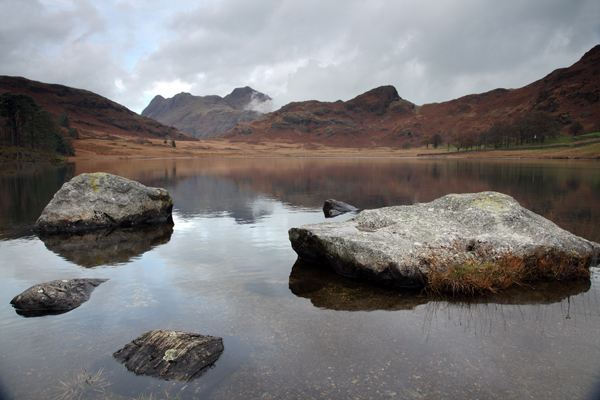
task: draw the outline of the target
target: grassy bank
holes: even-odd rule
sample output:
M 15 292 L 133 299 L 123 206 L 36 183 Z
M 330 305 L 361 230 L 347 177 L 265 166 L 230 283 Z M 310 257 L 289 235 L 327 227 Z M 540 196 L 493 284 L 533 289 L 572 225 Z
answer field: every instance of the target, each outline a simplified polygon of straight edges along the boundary
M 68 159 L 61 155 L 55 153 L 51 153 L 17 147 L 0 147 L 0 163 L 12 163 L 35 162 L 46 162 L 55 163 L 64 162 Z

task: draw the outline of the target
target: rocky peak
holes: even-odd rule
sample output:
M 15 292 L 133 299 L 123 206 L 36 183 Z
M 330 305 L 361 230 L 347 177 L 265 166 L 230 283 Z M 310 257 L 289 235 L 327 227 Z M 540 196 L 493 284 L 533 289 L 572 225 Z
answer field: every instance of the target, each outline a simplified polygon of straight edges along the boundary
M 224 97 L 225 102 L 231 107 L 237 110 L 243 110 L 254 109 L 250 106 L 254 103 L 258 104 L 268 102 L 272 100 L 269 96 L 255 90 L 247 86 L 243 88 L 236 88 L 228 95 Z

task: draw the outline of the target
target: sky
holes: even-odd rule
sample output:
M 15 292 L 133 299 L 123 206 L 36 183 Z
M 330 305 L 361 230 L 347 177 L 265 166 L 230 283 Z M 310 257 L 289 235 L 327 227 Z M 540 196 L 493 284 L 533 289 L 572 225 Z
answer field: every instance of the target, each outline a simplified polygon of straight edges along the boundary
M 371 89 L 384 85 L 393 85 L 401 97 L 418 105 L 449 100 L 498 88 L 519 88 L 543 77 L 554 70 L 572 65 L 600 41 L 600 0 L 168 0 L 0 0 L 0 75 L 19 76 L 47 83 L 55 83 L 95 92 L 140 113 L 157 94 L 167 98 L 184 91 L 198 96 L 213 95 L 225 96 L 235 88 L 249 86 L 272 97 L 274 110 L 293 101 L 317 100 L 324 101 L 349 100 Z

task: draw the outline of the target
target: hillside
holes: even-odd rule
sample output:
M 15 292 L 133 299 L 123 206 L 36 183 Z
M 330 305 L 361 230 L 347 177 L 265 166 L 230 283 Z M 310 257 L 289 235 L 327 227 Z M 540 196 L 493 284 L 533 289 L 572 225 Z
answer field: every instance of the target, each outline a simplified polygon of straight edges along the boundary
M 105 138 L 111 136 L 116 136 L 132 138 L 153 138 L 183 140 L 195 140 L 194 138 L 184 134 L 173 127 L 164 125 L 152 119 L 141 116 L 118 104 L 99 95 L 88 91 L 55 84 L 48 84 L 19 77 L 0 76 L 0 93 L 9 92 L 14 94 L 21 93 L 27 94 L 32 97 L 37 104 L 52 112 L 56 121 L 65 110 L 69 117 L 70 127 L 78 129 L 81 138 Z
M 561 123 L 564 133 L 573 122 L 580 122 L 584 128 L 583 132 L 597 130 L 600 119 L 600 44 L 588 52 L 576 63 L 570 67 L 556 70 L 542 79 L 519 89 L 497 89 L 484 93 L 465 96 L 455 100 L 418 106 L 400 97 L 393 86 L 385 86 L 371 90 L 349 101 L 326 102 L 312 101 L 291 103 L 252 122 L 240 124 L 221 136 L 233 141 L 256 143 L 275 140 L 303 144 L 318 144 L 343 147 L 402 146 L 418 145 L 423 137 L 440 134 L 445 140 L 453 134 L 486 130 L 494 121 L 512 121 L 521 116 L 537 111 L 545 111 L 552 114 Z
M 240 123 L 253 121 L 258 118 L 266 111 L 270 111 L 271 97 L 256 91 L 249 87 L 233 89 L 233 92 L 223 98 L 215 95 L 209 96 L 194 96 L 188 93 L 181 93 L 171 98 L 166 99 L 158 94 L 143 111 L 142 115 L 156 120 L 162 123 L 173 126 L 183 132 L 198 138 L 205 138 L 224 133 Z

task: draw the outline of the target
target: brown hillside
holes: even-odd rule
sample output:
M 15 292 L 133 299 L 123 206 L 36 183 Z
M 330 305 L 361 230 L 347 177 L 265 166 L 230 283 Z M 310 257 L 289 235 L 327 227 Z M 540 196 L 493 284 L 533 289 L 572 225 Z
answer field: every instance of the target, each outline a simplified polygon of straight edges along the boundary
M 222 136 L 233 141 L 256 143 L 275 140 L 296 143 L 317 143 L 330 146 L 355 147 L 387 146 L 396 147 L 418 144 L 422 136 L 440 133 L 444 139 L 453 134 L 487 129 L 494 121 L 509 121 L 528 113 L 541 110 L 551 113 L 562 123 L 565 133 L 570 124 L 577 121 L 583 124 L 585 133 L 595 130 L 600 119 L 600 44 L 588 52 L 576 63 L 568 68 L 556 70 L 544 78 L 520 89 L 498 89 L 482 94 L 469 95 L 452 101 L 417 106 L 400 98 L 394 87 L 387 86 L 374 89 L 349 101 L 326 102 L 312 101 L 291 103 L 272 113 L 266 114 L 256 121 L 240 124 Z
M 38 82 L 19 77 L 0 76 L 0 94 L 6 92 L 15 93 L 22 93 L 30 95 L 36 103 L 53 113 L 56 121 L 65 110 L 69 117 L 70 127 L 78 129 L 81 137 L 103 137 L 116 136 L 134 138 L 154 138 L 182 140 L 197 140 L 172 127 L 164 125 L 152 119 L 143 117 L 116 103 L 92 92 L 60 85 Z

